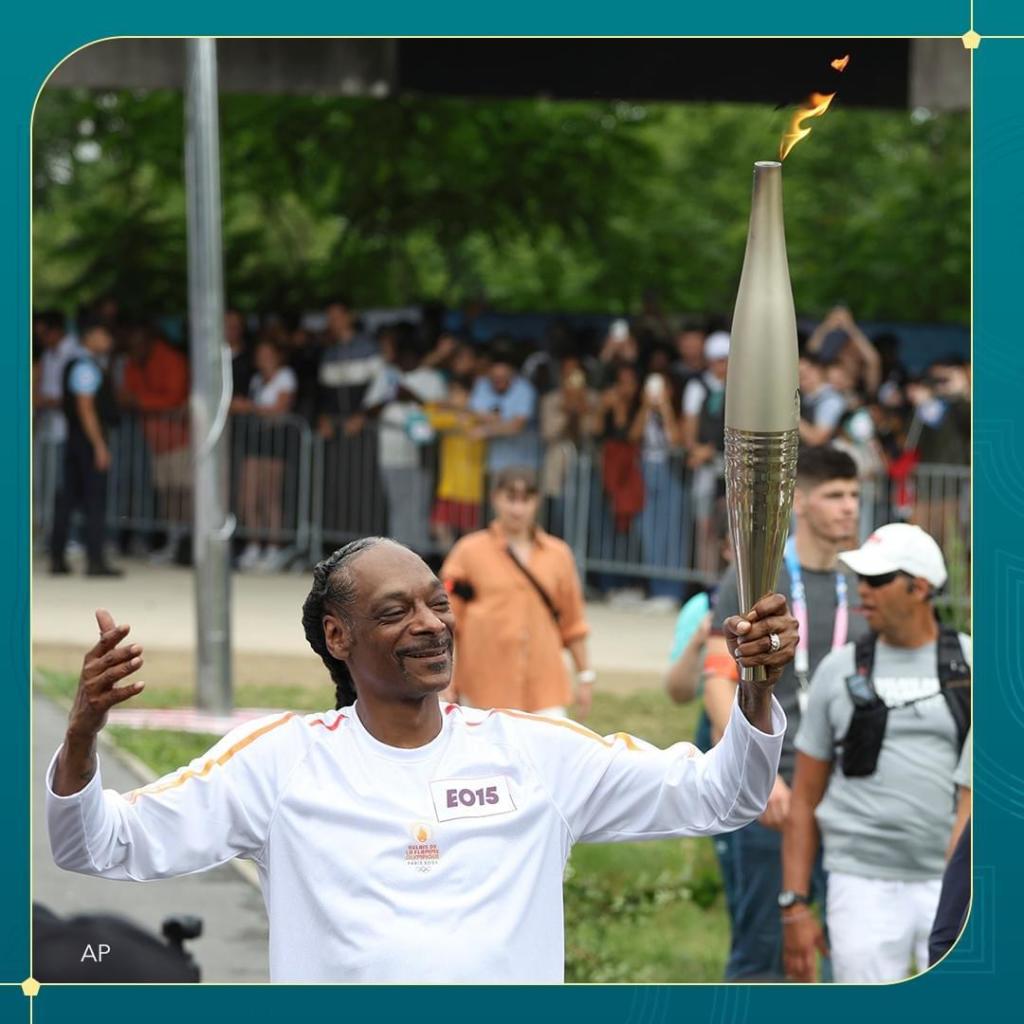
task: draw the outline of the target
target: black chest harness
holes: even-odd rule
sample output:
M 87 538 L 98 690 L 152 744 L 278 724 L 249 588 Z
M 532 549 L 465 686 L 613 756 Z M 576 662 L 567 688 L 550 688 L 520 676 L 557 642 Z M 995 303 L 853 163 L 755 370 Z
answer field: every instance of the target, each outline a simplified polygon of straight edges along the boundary
M 849 729 L 839 744 L 839 760 L 843 773 L 849 777 L 870 776 L 875 772 L 889 713 L 933 696 L 918 698 L 890 708 L 878 695 L 872 678 L 878 634 L 870 633 L 860 638 L 855 645 L 855 673 L 846 678 L 846 688 L 854 707 Z M 940 689 L 954 720 L 958 736 L 958 750 L 963 747 L 971 723 L 971 672 L 963 652 L 957 631 L 943 625 L 940 630 L 937 646 L 938 674 Z

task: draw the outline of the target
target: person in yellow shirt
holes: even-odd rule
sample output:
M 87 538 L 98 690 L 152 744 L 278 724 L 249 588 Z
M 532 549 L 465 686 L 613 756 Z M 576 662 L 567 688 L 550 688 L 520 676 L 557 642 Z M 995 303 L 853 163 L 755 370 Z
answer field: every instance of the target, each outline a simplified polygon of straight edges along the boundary
M 475 416 L 467 410 L 471 381 L 456 377 L 450 383 L 447 401 L 426 404 L 423 409 L 432 427 L 441 435 L 439 449 L 439 477 L 431 521 L 436 536 L 445 551 L 458 537 L 479 528 L 484 495 L 486 441 L 474 435 Z

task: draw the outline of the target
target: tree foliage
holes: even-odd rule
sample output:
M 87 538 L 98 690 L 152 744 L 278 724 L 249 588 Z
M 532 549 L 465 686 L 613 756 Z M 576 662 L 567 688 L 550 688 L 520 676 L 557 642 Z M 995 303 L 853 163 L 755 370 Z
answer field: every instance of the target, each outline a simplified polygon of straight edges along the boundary
M 431 298 L 453 305 L 484 292 L 500 309 L 635 311 L 645 289 L 655 288 L 668 309 L 728 312 L 733 302 L 745 239 L 752 163 L 773 156 L 788 112 L 743 105 L 464 100 L 402 96 L 384 99 L 227 95 L 221 101 L 223 225 L 226 282 L 232 303 L 251 309 L 305 308 L 341 292 L 360 305 L 390 305 Z M 786 211 L 791 273 L 799 311 L 813 315 L 842 299 L 862 318 L 966 322 L 969 302 L 969 126 L 965 117 L 843 109 L 839 100 L 786 161 Z M 186 256 L 182 97 L 175 92 L 102 93 L 49 89 L 40 97 L 34 121 L 34 279 L 36 303 L 69 308 L 107 291 L 138 313 L 177 312 L 185 304 Z

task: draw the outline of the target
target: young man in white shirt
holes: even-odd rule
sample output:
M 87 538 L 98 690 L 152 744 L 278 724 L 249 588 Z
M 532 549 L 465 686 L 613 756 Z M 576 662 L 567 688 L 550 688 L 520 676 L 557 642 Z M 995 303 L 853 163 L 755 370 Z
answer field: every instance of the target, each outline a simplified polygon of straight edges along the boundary
M 239 727 L 190 766 L 125 796 L 101 789 L 95 744 L 109 708 L 141 691 L 142 683 L 114 686 L 141 668 L 142 648 L 124 642 L 129 628 L 98 611 L 101 639 L 86 658 L 64 743 L 48 769 L 48 823 L 54 857 L 64 868 L 119 879 L 153 879 L 200 871 L 240 855 L 259 868 L 269 918 L 271 979 L 276 981 L 477 982 L 560 982 L 563 976 L 562 874 L 572 843 L 711 834 L 739 827 L 762 812 L 774 781 L 785 722 L 771 688 L 796 646 L 797 626 L 780 595 L 769 595 L 727 624 L 736 658 L 769 667 L 769 683 L 742 685 L 725 737 L 709 755 L 684 742 L 663 752 L 624 734 L 603 738 L 576 723 L 509 711 L 478 711 L 438 702 L 451 677 L 454 622 L 446 590 L 421 559 L 393 541 L 371 538 L 351 543 L 317 566 L 302 616 L 306 635 L 336 683 L 336 710 L 315 715 L 274 715 Z

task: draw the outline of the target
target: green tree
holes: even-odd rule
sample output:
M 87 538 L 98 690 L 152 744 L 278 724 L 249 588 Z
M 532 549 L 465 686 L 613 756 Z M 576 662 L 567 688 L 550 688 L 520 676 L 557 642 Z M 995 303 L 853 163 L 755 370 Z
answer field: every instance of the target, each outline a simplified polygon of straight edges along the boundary
M 789 112 L 731 104 L 659 104 L 437 99 L 403 96 L 383 100 L 230 95 L 221 99 L 225 272 L 231 302 L 250 309 L 302 308 L 342 292 L 362 306 L 435 298 L 453 305 L 484 292 L 502 309 L 636 310 L 645 288 L 656 287 L 667 307 L 682 311 L 730 311 L 745 240 L 752 162 L 773 157 Z M 786 214 L 792 278 L 800 312 L 815 314 L 842 298 L 861 317 L 966 322 L 969 299 L 969 126 L 964 116 L 914 118 L 905 112 L 845 110 L 837 103 L 786 160 Z M 46 90 L 40 97 L 34 124 L 34 283 L 37 303 L 70 307 L 110 290 L 135 312 L 179 312 L 186 302 L 182 98 L 177 94 Z

